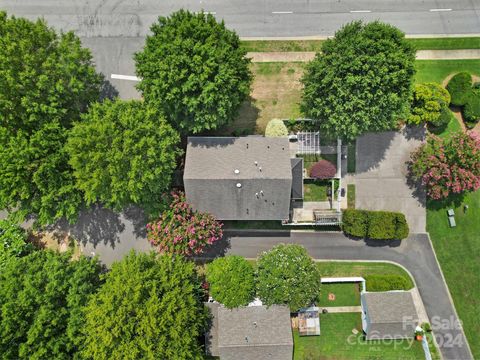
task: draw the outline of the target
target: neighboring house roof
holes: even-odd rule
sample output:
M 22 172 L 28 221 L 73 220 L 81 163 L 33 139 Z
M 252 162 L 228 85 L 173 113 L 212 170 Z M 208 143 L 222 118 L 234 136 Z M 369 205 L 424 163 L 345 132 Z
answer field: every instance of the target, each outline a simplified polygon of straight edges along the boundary
M 366 314 L 367 324 L 367 339 L 413 337 L 415 328 L 418 323 L 418 316 L 411 293 L 407 291 L 391 291 L 389 292 L 366 292 L 362 293 L 362 306 Z
M 222 220 L 283 220 L 289 217 L 291 190 L 292 186 L 292 171 L 289 152 L 288 138 L 243 137 L 239 138 L 231 137 L 188 137 L 184 176 L 184 183 L 187 202 L 195 209 L 208 212 Z
M 241 307 L 233 309 L 228 309 L 222 306 L 216 307 L 216 314 L 212 313 L 216 320 L 216 333 L 210 332 L 211 336 L 217 335 L 217 356 L 222 360 L 246 360 L 255 359 L 261 360 L 265 359 L 274 360 L 291 360 L 293 352 L 293 342 L 289 308 L 286 306 L 275 305 L 270 307 L 262 306 Z M 211 339 L 211 343 L 214 344 L 216 340 Z
M 291 158 L 292 176 L 292 196 L 291 194 L 292 199 L 303 199 L 304 194 L 303 181 L 303 158 Z

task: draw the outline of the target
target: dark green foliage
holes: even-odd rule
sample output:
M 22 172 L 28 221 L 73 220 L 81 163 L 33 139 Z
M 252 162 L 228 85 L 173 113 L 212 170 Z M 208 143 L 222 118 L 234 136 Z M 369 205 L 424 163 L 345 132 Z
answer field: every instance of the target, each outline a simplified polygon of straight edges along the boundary
M 269 251 L 261 254 L 257 262 L 257 294 L 265 305 L 282 304 L 288 305 L 292 311 L 296 311 L 301 308 L 310 305 L 317 298 L 320 288 L 320 275 L 314 262 L 307 252 L 302 246 L 293 244 L 281 244 L 276 246 Z
M 215 259 L 213 262 L 207 265 L 206 278 L 209 284 L 209 291 L 211 296 L 217 301 L 230 308 L 246 305 L 253 300 L 255 293 L 254 271 L 252 266 L 245 258 L 238 256 L 228 256 Z
M 78 260 L 72 261 L 69 253 L 61 255 L 50 251 L 36 251 L 26 256 L 10 259 L 0 273 L 0 351 L 3 359 L 67 359 L 78 358 L 78 352 L 83 342 L 81 327 L 84 321 L 83 307 L 87 302 L 88 296 L 94 292 L 99 285 L 99 277 L 100 267 L 96 260 L 92 260 L 82 257 Z
M 411 286 L 410 280 L 400 275 L 388 274 L 390 275 L 370 275 L 364 276 L 366 281 L 366 285 L 367 291 L 378 292 L 396 290 L 410 290 Z
M 179 134 L 153 109 L 146 107 L 142 101 L 125 101 L 118 100 L 94 104 L 72 130 L 67 147 L 70 157 L 70 163 L 73 168 L 77 187 L 84 192 L 87 204 L 95 203 L 99 201 L 116 210 L 120 210 L 130 204 L 138 204 L 151 213 L 161 205 L 160 197 L 169 187 L 173 172 L 176 167 L 176 159 L 181 153 L 177 146 L 180 140 Z
M 367 233 L 368 219 L 368 215 L 366 211 L 363 210 L 347 209 L 343 211 L 342 222 L 342 228 L 344 232 L 352 236 L 357 237 L 366 237 Z
M 21 228 L 18 224 L 7 219 L 5 220 L 0 220 L 0 273 L 5 265 L 6 261 L 13 257 L 18 257 L 26 255 L 34 249 L 31 244 L 26 242 L 27 238 L 27 234 L 25 230 Z
M 415 51 L 412 45 L 406 41 L 403 33 L 395 27 L 377 21 L 366 24 L 356 21 L 346 25 L 336 33 L 334 38 L 326 41 L 322 44 L 322 50 L 308 66 L 303 80 L 304 90 L 301 108 L 307 117 L 318 120 L 322 134 L 334 138 L 338 136 L 346 140 L 351 140 L 368 131 L 380 131 L 393 128 L 399 119 L 407 114 L 412 90 L 415 56 Z
M 342 229 L 346 234 L 357 237 L 362 237 L 379 240 L 403 239 L 408 237 L 409 229 L 405 217 L 402 213 L 382 211 L 371 211 L 350 209 L 343 210 L 342 222 L 343 220 Z
M 431 121 L 430 123 L 436 130 L 443 129 L 448 125 L 451 120 L 456 121 L 451 111 L 448 107 L 443 107 L 440 113 L 440 115 L 435 121 Z
M 446 88 L 451 96 L 451 104 L 455 106 L 464 106 L 466 103 L 472 88 L 472 77 L 470 73 L 466 72 L 460 72 L 453 76 L 448 83 Z
M 467 100 L 462 113 L 467 126 L 470 127 L 474 127 L 480 118 L 480 89 L 476 89 L 471 91 L 470 95 Z
M 86 338 L 83 354 L 84 358 L 103 359 L 166 359 L 178 360 L 203 358 L 203 351 L 198 341 L 204 332 L 208 314 L 201 300 L 202 293 L 193 262 L 189 262 L 178 256 L 174 257 L 166 255 L 157 256 L 153 253 L 148 254 L 132 252 L 121 261 L 113 264 L 110 272 L 105 275 L 105 283 L 91 299 L 85 310 L 86 320 L 83 331 Z
M 73 122 L 87 109 L 89 103 L 98 98 L 101 78 L 95 71 L 89 50 L 82 48 L 80 39 L 71 32 L 58 35 L 41 20 L 34 22 L 20 18 L 8 17 L 4 12 L 0 12 L 0 208 L 8 208 L 16 211 L 17 218 L 21 219 L 30 214 L 35 214 L 40 224 L 50 223 L 62 217 L 74 220 L 82 203 L 81 196 L 74 185 L 74 180 L 64 148 L 68 130 Z
M 185 134 L 215 129 L 226 124 L 234 118 L 240 105 L 249 94 L 252 76 L 248 67 L 249 61 L 245 56 L 246 52 L 240 46 L 239 37 L 232 31 L 226 29 L 223 22 L 218 23 L 213 15 L 202 13 L 195 14 L 188 11 L 180 10 L 167 17 L 159 17 L 158 22 L 151 26 L 152 35 L 148 36 L 143 50 L 135 55 L 137 74 L 143 78 L 138 87 L 147 103 L 163 111 L 168 121 L 176 128 Z

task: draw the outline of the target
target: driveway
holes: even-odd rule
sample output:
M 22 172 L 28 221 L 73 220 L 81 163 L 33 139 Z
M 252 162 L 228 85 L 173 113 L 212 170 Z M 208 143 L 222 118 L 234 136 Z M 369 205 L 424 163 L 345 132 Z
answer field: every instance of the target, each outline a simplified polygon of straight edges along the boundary
M 463 331 L 456 326 L 458 319 L 450 298 L 427 234 L 412 235 L 403 241 L 381 242 L 358 240 L 353 240 L 346 237 L 341 233 L 287 232 L 274 232 L 254 233 L 234 231 L 225 233 L 225 240 L 210 252 L 207 257 L 229 254 L 235 254 L 254 259 L 258 254 L 271 248 L 279 243 L 293 243 L 303 245 L 314 259 L 335 260 L 361 260 L 376 261 L 381 260 L 394 262 L 403 266 L 413 275 L 434 330 L 437 341 L 444 359 L 460 360 L 473 359 L 468 347 Z
M 426 206 L 425 193 L 422 187 L 417 184 L 410 184 L 407 178 L 407 167 L 406 163 L 409 159 L 411 151 L 420 145 L 425 136 L 425 130 L 421 128 L 406 128 L 399 132 L 394 131 L 368 134 L 358 138 L 356 148 L 356 173 L 353 181 L 356 185 L 356 207 L 360 209 L 396 211 L 405 213 L 411 233 L 426 233 Z

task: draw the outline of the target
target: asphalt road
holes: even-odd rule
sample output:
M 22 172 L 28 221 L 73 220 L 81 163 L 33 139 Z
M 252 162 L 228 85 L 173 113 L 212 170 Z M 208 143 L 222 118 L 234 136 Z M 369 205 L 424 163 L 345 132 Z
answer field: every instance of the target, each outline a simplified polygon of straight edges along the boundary
M 206 256 L 209 257 L 226 254 L 235 254 L 250 258 L 256 258 L 258 254 L 271 248 L 278 243 L 293 243 L 303 245 L 314 259 L 337 260 L 384 260 L 397 263 L 405 267 L 413 275 L 432 325 L 444 359 L 460 360 L 473 358 L 466 344 L 466 340 L 462 330 L 457 326 L 458 320 L 448 294 L 448 291 L 442 279 L 442 274 L 436 259 L 428 237 L 424 234 L 414 235 L 401 242 L 380 243 L 376 241 L 352 240 L 339 233 L 308 233 L 302 232 L 264 233 L 226 232 L 225 241 Z
M 51 25 L 58 29 L 73 30 L 92 51 L 98 70 L 104 74 L 107 79 L 111 79 L 111 74 L 136 75 L 132 55 L 143 46 L 145 36 L 149 33 L 149 28 L 159 15 L 167 15 L 176 10 L 184 8 L 194 11 L 204 10 L 212 13 L 219 19 L 223 19 L 228 27 L 235 30 L 243 37 L 281 37 L 330 36 L 344 24 L 355 19 L 372 20 L 379 19 L 397 26 L 409 35 L 430 34 L 480 34 L 480 2 L 476 0 L 390 0 L 386 1 L 370 0 L 198 0 L 139 0 L 135 1 L 117 0 L 0 0 L 0 8 L 12 14 L 33 19 L 42 16 Z M 111 83 L 123 99 L 138 98 L 134 81 L 112 79 Z

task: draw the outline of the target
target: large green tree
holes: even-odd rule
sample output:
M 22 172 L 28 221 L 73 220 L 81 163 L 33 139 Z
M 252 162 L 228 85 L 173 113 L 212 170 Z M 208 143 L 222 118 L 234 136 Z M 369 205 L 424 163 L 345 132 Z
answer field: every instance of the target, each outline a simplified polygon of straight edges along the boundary
M 93 105 L 72 130 L 66 147 L 70 157 L 70 163 L 73 168 L 77 187 L 84 192 L 87 205 L 99 201 L 114 209 L 119 210 L 130 204 L 138 204 L 150 211 L 154 210 L 160 203 L 161 194 L 169 188 L 173 172 L 176 166 L 176 158 L 182 153 L 177 146 L 180 140 L 179 134 L 152 108 L 147 106 L 141 101 L 108 101 Z
M 395 27 L 377 21 L 365 24 L 358 20 L 346 25 L 340 30 L 336 32 L 335 37 L 324 42 L 322 49 L 308 65 L 303 79 L 304 89 L 301 109 L 309 117 L 318 120 L 321 131 L 328 136 L 351 140 L 368 131 L 380 131 L 393 128 L 398 119 L 407 114 L 414 73 L 415 50 L 405 39 L 404 34 Z
M 96 289 L 99 285 L 99 277 L 100 267 L 97 261 L 82 257 L 78 260 L 72 261 L 69 253 L 60 254 L 49 251 L 35 251 L 26 256 L 10 259 L 0 273 L 0 351 L 2 359 L 67 359 L 78 358 L 78 352 L 82 345 L 82 338 L 81 327 L 84 321 L 83 307 L 87 302 L 88 298 Z
M 26 231 L 14 222 L 8 219 L 0 220 L 0 272 L 10 258 L 24 256 L 31 252 L 33 248 L 31 244 L 27 242 L 27 235 Z
M 29 214 L 36 214 L 40 223 L 48 223 L 65 216 L 70 220 L 74 219 L 81 204 L 81 196 L 74 185 L 74 180 L 64 147 L 68 131 L 73 121 L 78 120 L 81 113 L 85 111 L 91 101 L 98 98 L 101 80 L 93 66 L 90 52 L 82 47 L 79 39 L 71 32 L 59 35 L 42 20 L 34 22 L 22 18 L 8 17 L 5 12 L 0 12 L 0 207 L 15 210 L 22 218 Z
M 198 340 L 205 328 L 208 314 L 205 309 L 200 297 L 202 290 L 196 274 L 194 263 L 188 262 L 181 257 L 173 257 L 166 255 L 158 256 L 153 253 L 147 254 L 136 254 L 132 252 L 121 261 L 113 264 L 111 270 L 105 277 L 105 284 L 91 299 L 86 309 L 86 320 L 84 331 L 86 338 L 84 354 L 85 358 L 102 359 L 202 359 L 203 352 Z
M 313 260 L 308 254 L 304 247 L 294 244 L 279 244 L 267 252 L 262 253 L 257 262 L 257 294 L 264 304 L 268 305 L 279 304 L 288 304 L 293 312 L 303 307 L 308 306 L 318 298 L 320 289 L 320 275 L 316 266 Z
M 255 293 L 255 279 L 253 267 L 245 258 L 238 256 L 227 256 L 215 259 L 213 262 L 207 265 L 206 274 L 206 278 L 209 285 L 209 291 L 211 296 L 217 301 L 230 308 L 246 305 L 253 300 Z
M 226 28 L 223 22 L 218 23 L 213 15 L 180 10 L 169 17 L 159 17 L 158 22 L 151 26 L 152 35 L 147 36 L 145 48 L 135 55 L 137 73 L 142 79 L 138 87 L 147 102 L 162 110 L 169 121 L 184 134 L 195 133 L 220 127 L 233 119 L 240 105 L 248 96 L 252 77 L 249 68 L 249 60 L 245 58 L 246 52 L 240 46 L 239 38 L 236 33 Z

